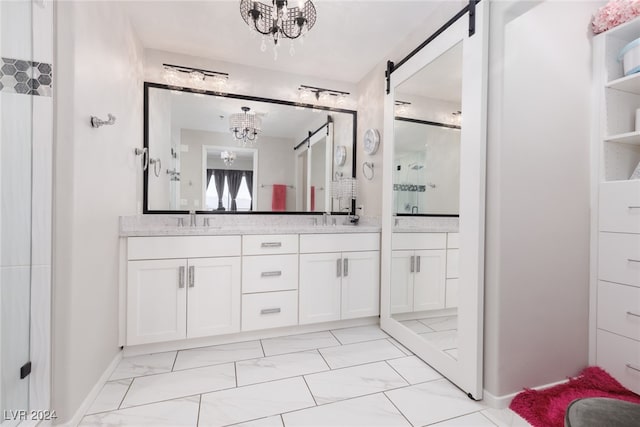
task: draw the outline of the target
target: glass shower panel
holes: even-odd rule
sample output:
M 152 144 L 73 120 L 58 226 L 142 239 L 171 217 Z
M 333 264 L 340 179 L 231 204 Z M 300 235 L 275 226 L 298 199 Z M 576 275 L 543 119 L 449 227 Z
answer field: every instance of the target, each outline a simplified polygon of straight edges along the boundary
M 15 425 L 21 420 L 20 411 L 29 410 L 29 377 L 22 378 L 21 368 L 29 361 L 30 345 L 30 327 L 32 212 L 32 149 L 33 97 L 29 94 L 34 89 L 32 54 L 32 1 L 19 1 L 15 2 L 0 2 L 0 199 L 1 203 L 0 214 L 0 415 L 0 423 L 3 427 Z

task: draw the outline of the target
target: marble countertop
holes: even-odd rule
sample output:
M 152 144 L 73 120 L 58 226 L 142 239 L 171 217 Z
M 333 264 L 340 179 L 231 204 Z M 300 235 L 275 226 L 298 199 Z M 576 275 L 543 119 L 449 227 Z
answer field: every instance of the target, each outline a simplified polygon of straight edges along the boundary
M 125 237 L 156 236 L 222 235 L 288 234 L 304 234 L 357 233 L 380 232 L 381 228 L 378 221 L 374 219 L 361 219 L 358 225 L 346 224 L 347 216 L 328 217 L 328 223 L 332 224 L 335 218 L 336 225 L 322 225 L 322 216 L 288 215 L 240 215 L 208 216 L 202 215 L 197 217 L 198 226 L 193 227 L 189 226 L 190 220 L 189 215 L 138 215 L 120 217 L 120 236 Z M 208 217 L 210 226 L 204 226 L 204 220 Z M 184 226 L 178 226 L 179 218 L 183 219 Z M 316 226 L 314 218 L 321 224 Z
M 395 224 L 392 232 L 403 233 L 428 232 L 459 232 L 459 218 L 455 217 L 396 217 L 394 220 Z

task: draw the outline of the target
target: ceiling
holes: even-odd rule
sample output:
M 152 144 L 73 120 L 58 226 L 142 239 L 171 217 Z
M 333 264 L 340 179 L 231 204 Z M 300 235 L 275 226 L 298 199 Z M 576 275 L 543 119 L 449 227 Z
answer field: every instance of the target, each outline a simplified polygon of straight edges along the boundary
M 210 0 L 206 1 L 129 1 L 125 3 L 133 26 L 144 47 L 230 62 L 249 66 L 289 72 L 302 75 L 354 83 L 358 82 L 381 61 L 388 59 L 392 51 L 411 33 L 418 28 L 438 6 L 440 2 L 427 0 L 368 0 L 314 0 L 318 19 L 301 46 L 299 40 L 295 40 L 295 56 L 289 55 L 290 41 L 286 40 L 279 48 L 278 59 L 274 60 L 272 42 L 267 42 L 267 52 L 260 52 L 261 38 L 251 33 L 240 15 L 239 0 Z M 270 5 L 270 0 L 261 0 Z M 290 0 L 292 6 L 297 0 Z

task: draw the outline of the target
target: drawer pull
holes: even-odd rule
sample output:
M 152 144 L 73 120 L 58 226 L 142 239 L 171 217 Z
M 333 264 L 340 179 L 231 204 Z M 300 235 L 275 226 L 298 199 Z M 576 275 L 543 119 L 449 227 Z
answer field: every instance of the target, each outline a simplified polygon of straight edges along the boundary
M 421 256 L 416 256 L 416 272 L 420 273 L 421 271 Z
M 345 258 L 343 261 L 343 273 L 344 277 L 347 277 L 349 273 L 349 267 L 348 258 Z
M 280 247 L 282 246 L 282 242 L 262 242 L 261 245 L 262 248 L 275 248 Z
M 269 271 L 267 272 L 263 272 L 261 273 L 261 277 L 277 277 L 282 275 L 282 271 Z
M 628 258 L 628 262 L 640 263 L 640 260 L 636 259 L 634 259 Z
M 341 258 L 338 258 L 337 261 L 336 273 L 336 277 L 341 277 L 342 275 L 342 262 Z
M 184 266 L 180 266 L 179 269 L 179 280 L 178 287 L 180 288 L 184 288 L 185 286 L 184 273 L 185 275 L 185 268 Z
M 410 258 L 410 273 L 414 273 L 415 271 L 415 258 L 416 257 L 412 256 Z
M 272 314 L 280 313 L 281 312 L 281 308 L 271 308 L 267 309 L 262 309 L 260 313 L 261 315 Z
M 640 209 L 640 206 L 628 206 L 629 209 Z
M 634 365 L 630 363 L 628 363 L 627 362 L 626 367 L 635 371 L 640 372 L 640 367 Z
M 633 311 L 627 311 L 626 314 L 632 316 L 636 317 L 640 317 L 640 314 L 632 312 Z

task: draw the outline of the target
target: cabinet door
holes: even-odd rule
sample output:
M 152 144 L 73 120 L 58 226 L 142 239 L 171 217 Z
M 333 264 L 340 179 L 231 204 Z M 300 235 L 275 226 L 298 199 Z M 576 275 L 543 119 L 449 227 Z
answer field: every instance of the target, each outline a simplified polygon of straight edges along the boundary
M 241 296 L 240 279 L 241 275 L 240 264 L 240 257 L 221 257 L 216 258 L 188 259 L 188 285 L 187 324 L 187 334 L 188 338 L 208 336 L 219 334 L 240 332 L 240 304 Z
M 380 287 L 380 278 L 379 274 L 380 266 L 380 258 L 379 251 L 368 251 L 366 252 L 351 252 L 343 253 L 342 290 L 342 319 L 349 319 L 370 316 L 374 316 L 379 314 Z
M 341 283 L 342 261 L 340 253 L 321 253 L 317 254 L 300 254 L 299 312 L 299 323 L 304 324 L 340 320 L 341 304 Z
M 182 339 L 186 338 L 186 261 L 180 259 L 128 261 L 127 301 L 127 345 L 134 345 Z
M 391 305 L 390 309 L 392 314 L 411 312 L 413 311 L 414 285 L 413 274 L 411 271 L 411 257 L 415 255 L 413 250 L 394 250 L 392 253 L 391 286 L 390 284 L 391 300 Z
M 441 309 L 445 307 L 445 286 L 446 264 L 446 250 L 421 250 L 415 252 L 416 260 L 416 266 L 414 276 L 414 311 Z

